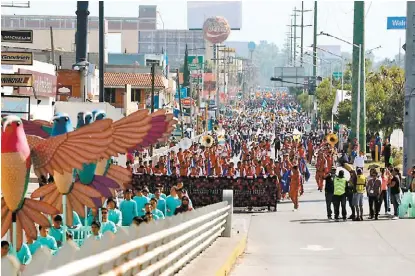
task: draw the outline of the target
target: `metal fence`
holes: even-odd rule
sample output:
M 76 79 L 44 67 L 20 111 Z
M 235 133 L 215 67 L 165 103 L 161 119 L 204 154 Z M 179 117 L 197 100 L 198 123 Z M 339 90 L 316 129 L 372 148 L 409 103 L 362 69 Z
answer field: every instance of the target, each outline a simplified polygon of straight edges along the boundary
M 22 275 L 37 275 L 46 276 L 69 275 L 173 275 L 215 241 L 219 236 L 230 237 L 231 232 L 233 205 L 233 191 L 224 191 L 224 197 L 225 201 L 151 223 L 127 228 L 121 228 L 115 235 L 110 232 L 106 232 L 100 241 L 93 238 L 88 238 L 80 249 L 71 241 L 67 242 L 54 257 L 47 248 L 41 248 L 34 254 L 32 262 L 25 269 Z M 16 259 L 12 256 L 2 258 L 2 275 L 19 275 L 19 266 Z

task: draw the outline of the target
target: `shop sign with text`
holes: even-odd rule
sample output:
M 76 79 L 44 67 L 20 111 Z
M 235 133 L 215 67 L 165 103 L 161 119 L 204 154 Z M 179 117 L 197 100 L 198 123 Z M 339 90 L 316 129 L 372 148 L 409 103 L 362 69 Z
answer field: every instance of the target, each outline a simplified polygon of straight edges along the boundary
M 19 88 L 18 93 L 22 95 L 33 95 L 45 97 L 56 97 L 57 81 L 57 76 L 49 74 L 41 73 L 34 71 L 23 69 L 19 69 L 19 73 L 29 74 L 33 74 L 33 88 Z

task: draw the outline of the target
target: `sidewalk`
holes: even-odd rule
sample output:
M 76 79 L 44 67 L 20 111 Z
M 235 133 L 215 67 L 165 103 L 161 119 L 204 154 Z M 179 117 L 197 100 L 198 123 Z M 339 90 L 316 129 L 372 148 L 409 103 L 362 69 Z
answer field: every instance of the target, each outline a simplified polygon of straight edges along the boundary
M 248 232 L 252 216 L 245 214 L 233 214 L 232 238 L 220 237 L 208 248 L 188 264 L 180 271 L 175 275 L 182 276 L 211 276 L 216 275 L 224 276 L 229 275 L 237 259 L 245 250 Z

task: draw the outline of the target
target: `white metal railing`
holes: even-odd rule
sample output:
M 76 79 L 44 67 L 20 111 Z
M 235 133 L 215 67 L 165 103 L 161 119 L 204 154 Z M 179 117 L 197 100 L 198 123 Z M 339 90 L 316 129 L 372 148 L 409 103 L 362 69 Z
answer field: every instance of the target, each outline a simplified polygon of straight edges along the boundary
M 34 254 L 32 262 L 25 269 L 22 275 L 34 275 L 47 276 L 66 275 L 70 276 L 83 275 L 172 275 L 199 254 L 220 236 L 230 237 L 232 221 L 233 203 L 233 191 L 225 190 L 223 195 L 224 201 L 220 203 L 214 204 L 148 224 L 143 224 L 138 227 L 120 228 L 115 235 L 110 232 L 106 232 L 101 240 L 97 241 L 92 238 L 86 239 L 80 249 L 72 242 L 67 242 L 58 252 L 56 256 L 52 256 L 49 250 L 41 248 Z M 16 259 L 10 256 L 2 259 L 2 275 L 18 275 L 19 268 L 16 264 Z

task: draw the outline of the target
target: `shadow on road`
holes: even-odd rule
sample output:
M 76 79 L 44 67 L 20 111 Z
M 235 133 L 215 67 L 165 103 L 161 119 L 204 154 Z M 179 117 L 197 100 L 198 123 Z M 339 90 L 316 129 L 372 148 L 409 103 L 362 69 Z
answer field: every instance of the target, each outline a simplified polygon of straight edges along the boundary
M 293 223 L 308 224 L 313 224 L 332 223 L 351 222 L 355 223 L 370 222 L 376 222 L 389 221 L 390 219 L 391 218 L 384 217 L 380 217 L 379 220 L 375 221 L 377 220 L 364 219 L 363 221 L 354 221 L 350 219 L 344 221 L 341 219 L 339 219 L 339 222 L 336 222 L 333 218 L 332 220 L 324 219 L 305 219 L 295 220 L 291 220 L 289 221 Z

